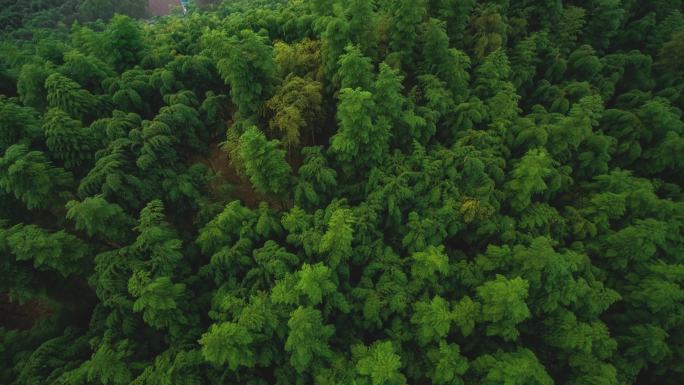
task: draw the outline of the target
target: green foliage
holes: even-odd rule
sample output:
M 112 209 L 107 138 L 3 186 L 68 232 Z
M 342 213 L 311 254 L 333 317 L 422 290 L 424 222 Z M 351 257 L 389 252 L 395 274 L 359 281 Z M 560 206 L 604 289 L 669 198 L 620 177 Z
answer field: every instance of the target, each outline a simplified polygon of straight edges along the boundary
M 322 86 L 320 82 L 296 76 L 289 75 L 278 89 L 273 97 L 267 101 L 267 105 L 275 114 L 269 124 L 271 128 L 279 132 L 282 136 L 282 141 L 286 147 L 300 148 L 303 134 L 309 133 L 314 139 L 315 125 L 316 121 L 321 112 L 322 98 Z
M 511 174 L 511 178 L 506 186 L 511 192 L 512 199 L 510 203 L 512 208 L 519 211 L 524 209 L 529 205 L 534 194 L 544 193 L 550 190 L 552 191 L 559 188 L 561 183 L 560 176 L 554 167 L 554 162 L 547 152 L 543 150 L 534 149 L 527 152 L 522 158 L 514 167 Z
M 637 1 L 426 0 L 192 1 L 185 12 L 141 21 L 147 0 L 28 0 L 6 2 L 0 8 L 0 349 L 0 383 L 10 385 L 233 385 L 387 385 L 391 384 L 498 385 L 679 385 L 684 371 L 684 129 L 684 3 L 679 0 Z
M 403 87 L 402 82 L 404 78 L 393 68 L 383 62 L 380 66 L 377 78 L 374 84 L 374 99 L 377 117 L 379 124 L 391 127 L 391 132 L 396 136 L 401 135 L 400 129 L 404 119 L 404 110 L 406 103 L 406 98 L 402 93 Z
M 143 312 L 143 320 L 151 326 L 157 328 L 161 328 L 170 327 L 177 323 L 185 323 L 185 317 L 179 307 L 179 302 L 183 301 L 183 297 L 185 294 L 185 285 L 178 283 L 174 284 L 169 277 L 159 277 L 155 279 L 151 279 L 148 275 L 142 272 L 136 272 L 129 281 L 128 286 L 129 292 L 136 298 L 132 308 L 134 312 Z
M 449 307 L 449 303 L 442 297 L 436 296 L 429 302 L 416 302 L 414 313 L 411 322 L 417 324 L 418 328 L 417 338 L 422 345 L 432 341 L 439 341 L 445 337 L 449 331 L 452 317 Z
M 107 19 L 111 18 L 114 14 L 114 5 L 112 1 L 106 0 L 86 0 L 80 5 L 79 10 L 81 14 L 87 18 L 92 20 L 103 19 Z
M 286 78 L 289 73 L 300 77 L 309 77 L 318 81 L 321 76 L 321 60 L 322 62 L 320 41 L 306 38 L 301 41 L 292 45 L 279 41 L 274 43 L 274 47 L 275 55 L 274 59 L 282 76 Z
M 344 52 L 345 48 L 349 43 L 349 24 L 346 19 L 339 17 L 334 17 L 324 23 L 325 29 L 321 34 L 322 43 L 321 50 L 323 62 L 324 72 L 329 80 L 333 80 L 336 76 L 339 58 Z
M 331 215 L 327 225 L 327 230 L 323 235 L 320 242 L 320 253 L 326 253 L 329 257 L 329 262 L 332 266 L 336 266 L 341 262 L 348 260 L 352 251 L 352 244 L 354 231 L 351 225 L 354 220 L 352 212 L 348 209 L 338 208 Z
M 81 202 L 70 200 L 65 206 L 67 210 L 66 218 L 74 221 L 76 229 L 83 231 L 90 237 L 97 236 L 115 241 L 119 241 L 124 239 L 132 222 L 120 206 L 108 202 L 101 196 L 87 197 Z
M 427 280 L 434 279 L 436 274 L 439 273 L 443 275 L 448 273 L 449 265 L 448 256 L 445 254 L 443 246 L 435 247 L 430 245 L 427 249 L 421 252 L 417 252 L 412 255 L 413 261 L 411 272 L 414 277 L 419 280 Z
M 434 363 L 434 372 L 431 373 L 431 380 L 436 384 L 445 384 L 460 385 L 464 384 L 462 377 L 465 374 L 469 367 L 467 359 L 460 355 L 460 349 L 458 345 L 454 344 L 448 344 L 441 340 L 438 349 L 433 349 L 427 353 L 428 358 Z
M 272 91 L 276 75 L 276 70 L 273 47 L 267 43 L 266 39 L 250 30 L 241 30 L 238 36 L 228 39 L 216 30 L 204 37 L 206 47 L 217 61 L 216 66 L 225 83 L 230 85 L 232 100 L 243 116 L 247 117 L 260 111 L 263 101 L 269 97 Z
M 65 168 L 69 169 L 77 167 L 83 163 L 89 161 L 95 146 L 94 139 L 89 129 L 81 127 L 80 122 L 71 118 L 63 111 L 58 108 L 52 108 L 44 115 L 43 129 L 46 143 L 48 148 L 55 158 L 65 163 Z
M 141 57 L 144 46 L 141 28 L 136 22 L 127 16 L 118 14 L 114 16 L 104 32 L 104 40 L 105 44 L 104 51 L 108 60 L 114 67 L 119 72 L 129 68 L 138 63 Z
M 5 236 L 8 249 L 17 261 L 32 261 L 34 267 L 40 270 L 54 270 L 65 276 L 80 272 L 87 263 L 80 260 L 87 257 L 88 246 L 79 239 L 63 231 L 51 233 L 34 225 L 17 225 L 7 230 Z
M 249 347 L 253 340 L 247 329 L 240 325 L 229 322 L 221 324 L 213 324 L 207 333 L 203 335 L 199 342 L 202 347 L 202 353 L 207 361 L 220 365 L 227 364 L 231 370 L 235 370 L 240 366 L 253 367 L 255 363 L 254 354 Z
M 489 385 L 508 384 L 521 385 L 525 384 L 544 385 L 552 385 L 553 381 L 546 372 L 533 353 L 526 349 L 522 349 L 509 353 L 499 351 L 491 355 L 480 356 L 473 364 L 474 369 L 480 379 L 480 383 Z
M 38 123 L 35 110 L 29 107 L 23 107 L 17 104 L 11 102 L 5 99 L 0 99 L 0 150 L 5 150 L 14 144 L 18 144 L 20 141 L 29 143 L 41 136 L 41 130 Z
M 487 282 L 477 288 L 477 294 L 482 304 L 482 319 L 488 323 L 487 330 L 487 335 L 498 335 L 507 340 L 513 340 L 517 338 L 519 333 L 515 326 L 526 319 L 531 315 L 525 301 L 528 295 L 528 282 L 519 277 L 509 280 L 502 276 L 497 275 L 496 279 Z
M 345 49 L 345 53 L 341 55 L 338 64 L 338 69 L 337 74 L 341 88 L 342 89 L 348 88 L 352 89 L 359 88 L 365 90 L 371 90 L 372 80 L 372 64 L 370 58 L 363 56 L 359 48 L 353 45 L 348 45 Z
M 85 371 L 87 381 L 97 381 L 105 385 L 122 385 L 130 382 L 132 378 L 131 372 L 124 361 L 130 353 L 128 351 L 128 341 L 123 340 L 114 347 L 103 344 L 97 349 L 89 360 L 85 362 L 82 367 Z
M 211 254 L 226 243 L 234 242 L 240 233 L 240 226 L 242 222 L 248 220 L 253 214 L 249 209 L 241 205 L 239 201 L 233 201 L 225 206 L 224 210 L 218 214 L 200 230 L 196 240 L 197 243 L 204 252 Z
M 419 25 L 426 12 L 426 5 L 424 0 L 417 1 L 401 0 L 396 2 L 392 8 L 392 16 L 390 34 L 390 47 L 393 52 L 399 56 L 401 65 L 407 69 L 412 69 L 414 65 L 414 50 L 418 41 Z
M 476 322 L 480 319 L 481 307 L 480 303 L 473 301 L 470 297 L 466 296 L 453 306 L 453 322 L 459 326 L 461 332 L 464 336 L 468 336 L 473 332 Z
M 304 158 L 304 162 L 298 171 L 299 176 L 298 183 L 295 187 L 294 197 L 296 202 L 304 207 L 307 204 L 317 205 L 321 203 L 324 195 L 332 193 L 337 185 L 337 172 L 333 169 L 329 167 L 327 160 L 322 153 L 322 147 L 320 146 L 302 148 Z
M 340 94 L 340 101 L 337 112 L 337 117 L 340 127 L 339 131 L 331 138 L 330 150 L 334 153 L 338 161 L 343 164 L 343 169 L 349 174 L 359 173 L 355 172 L 351 162 L 357 163 L 365 168 L 374 166 L 381 162 L 387 149 L 389 133 L 386 128 L 375 124 L 371 115 L 375 108 L 372 94 L 359 88 L 353 89 L 345 88 Z
M 76 83 L 70 79 L 58 73 L 54 73 L 45 79 L 45 88 L 47 91 L 47 99 L 49 107 L 60 109 L 73 117 L 78 118 L 83 116 L 95 107 L 95 98 L 87 91 L 83 89 Z
M 354 43 L 359 45 L 362 53 L 369 57 L 375 57 L 377 46 L 377 37 L 376 33 L 377 23 L 377 17 L 372 2 L 360 0 L 352 0 L 349 4 L 346 13 L 349 20 L 349 26 L 350 40 Z
M 401 360 L 394 350 L 392 343 L 388 341 L 374 343 L 370 348 L 360 347 L 358 354 L 359 358 L 356 367 L 357 372 L 363 376 L 370 377 L 371 384 L 378 385 L 405 384 L 406 382 L 404 376 L 398 371 L 401 366 Z
M 41 151 L 31 151 L 24 145 L 13 145 L 8 148 L 0 159 L 0 187 L 7 193 L 22 201 L 28 209 L 47 208 L 59 200 L 61 194 L 72 182 L 72 175 L 63 169 L 54 167 Z
M 104 0 L 83 0 L 79 7 L 79 12 L 81 16 L 87 20 L 95 20 L 99 19 L 108 20 L 117 13 L 127 15 L 131 17 L 140 18 L 145 16 L 148 4 L 144 1 L 140 0 L 124 0 L 120 1 Z
M 423 34 L 423 55 L 424 61 L 422 65 L 424 72 L 435 75 L 445 82 L 448 88 L 453 93 L 456 104 L 460 102 L 467 96 L 468 81 L 470 77 L 468 71 L 470 64 L 470 58 L 464 53 L 456 49 L 449 48 L 449 40 L 444 23 L 436 19 L 430 19 Z
M 41 63 L 39 64 L 26 64 L 22 66 L 17 81 L 17 90 L 23 103 L 40 111 L 44 110 L 47 106 L 47 90 L 45 84 L 47 78 L 53 73 L 50 67 L 47 63 Z
M 285 351 L 290 352 L 290 362 L 297 372 L 304 372 L 312 365 L 312 361 L 318 361 L 327 359 L 332 357 L 332 352 L 328 344 L 328 340 L 334 333 L 334 327 L 330 325 L 324 325 L 321 313 L 313 308 L 301 306 L 294 311 L 287 322 L 288 330 L 288 336 L 285 345 Z
M 279 148 L 279 141 L 275 140 L 270 141 L 255 127 L 251 127 L 240 137 L 239 144 L 239 154 L 245 163 L 245 171 L 255 189 L 263 194 L 284 195 L 289 183 L 291 168 L 285 160 L 285 151 Z
M 308 297 L 309 302 L 313 305 L 319 304 L 322 300 L 323 296 L 333 292 L 336 290 L 336 286 L 331 280 L 331 270 L 320 263 L 312 266 L 305 263 L 299 273 L 299 281 L 295 287 L 295 289 Z
M 77 50 L 68 51 L 64 56 L 64 64 L 60 67 L 60 71 L 67 77 L 73 80 L 87 89 L 96 91 L 101 90 L 101 84 L 105 79 L 116 75 L 114 71 L 100 58 L 90 55 L 85 55 Z

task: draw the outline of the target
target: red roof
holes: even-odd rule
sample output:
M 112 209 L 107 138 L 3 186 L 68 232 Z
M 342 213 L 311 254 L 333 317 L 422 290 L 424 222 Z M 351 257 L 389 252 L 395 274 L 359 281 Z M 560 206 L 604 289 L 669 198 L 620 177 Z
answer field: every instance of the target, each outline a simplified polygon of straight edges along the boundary
M 148 0 L 148 13 L 153 16 L 161 16 L 169 14 L 174 7 L 180 7 L 181 5 L 179 0 Z

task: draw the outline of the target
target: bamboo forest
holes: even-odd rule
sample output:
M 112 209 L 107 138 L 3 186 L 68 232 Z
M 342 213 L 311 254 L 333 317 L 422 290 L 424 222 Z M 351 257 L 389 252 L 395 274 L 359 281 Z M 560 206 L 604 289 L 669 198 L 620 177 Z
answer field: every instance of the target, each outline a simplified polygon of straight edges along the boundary
M 682 385 L 684 379 L 684 0 L 233 0 L 168 2 L 164 15 L 152 15 L 147 0 L 0 0 L 0 385 Z

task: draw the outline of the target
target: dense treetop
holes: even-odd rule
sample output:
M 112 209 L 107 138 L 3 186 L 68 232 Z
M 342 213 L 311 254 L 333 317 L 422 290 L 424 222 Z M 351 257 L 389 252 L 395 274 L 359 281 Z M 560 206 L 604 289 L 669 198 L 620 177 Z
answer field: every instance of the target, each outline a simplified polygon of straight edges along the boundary
M 174 384 L 455 385 L 679 385 L 684 375 L 684 7 L 681 0 L 387 0 L 223 1 L 208 12 L 191 7 L 187 14 L 137 21 L 136 1 L 16 1 L 0 10 L 0 293 L 17 303 L 42 304 L 47 310 L 31 324 L 19 328 L 0 323 L 0 383 L 10 385 L 170 385 Z

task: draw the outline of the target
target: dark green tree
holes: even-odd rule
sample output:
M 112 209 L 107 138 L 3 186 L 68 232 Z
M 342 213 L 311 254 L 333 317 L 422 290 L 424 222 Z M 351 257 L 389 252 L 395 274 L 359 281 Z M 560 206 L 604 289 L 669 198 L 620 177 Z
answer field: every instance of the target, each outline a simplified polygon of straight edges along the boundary
M 261 36 L 249 30 L 243 30 L 237 36 L 227 39 L 225 35 L 216 31 L 204 37 L 205 44 L 210 53 L 217 61 L 216 65 L 219 73 L 226 84 L 230 86 L 232 100 L 243 116 L 247 117 L 260 111 L 263 103 L 271 95 L 275 81 L 277 70 L 274 60 L 274 51 L 272 46 Z
M 61 197 L 71 186 L 73 179 L 72 175 L 63 169 L 54 167 L 41 151 L 30 151 L 26 145 L 13 145 L 7 149 L 0 159 L 0 187 L 7 193 L 22 201 L 28 209 L 47 208 L 60 201 Z
M 286 194 L 291 177 L 291 167 L 285 160 L 285 151 L 279 148 L 279 142 L 276 140 L 269 140 L 255 127 L 251 127 L 240 137 L 239 146 L 239 153 L 245 164 L 245 171 L 255 189 L 261 193 L 282 196 Z

